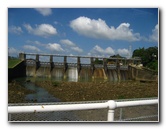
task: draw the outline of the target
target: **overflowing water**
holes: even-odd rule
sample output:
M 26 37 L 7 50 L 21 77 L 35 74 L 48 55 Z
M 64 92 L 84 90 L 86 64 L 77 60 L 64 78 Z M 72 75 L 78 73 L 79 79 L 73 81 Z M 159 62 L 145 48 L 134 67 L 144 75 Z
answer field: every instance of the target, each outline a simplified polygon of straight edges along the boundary
M 78 72 L 77 68 L 68 68 L 67 75 L 68 81 L 70 81 L 77 82 L 78 80 Z

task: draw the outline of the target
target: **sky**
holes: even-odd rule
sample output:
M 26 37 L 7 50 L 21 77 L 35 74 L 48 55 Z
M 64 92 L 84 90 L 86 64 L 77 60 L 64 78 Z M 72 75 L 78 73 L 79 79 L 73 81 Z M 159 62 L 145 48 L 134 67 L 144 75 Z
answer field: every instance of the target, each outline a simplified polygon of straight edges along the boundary
M 151 47 L 158 46 L 158 30 L 159 26 L 158 19 L 158 8 L 8 8 L 8 50 L 9 56 L 18 56 L 18 53 L 22 52 L 29 53 L 37 53 L 70 55 L 89 56 L 109 57 L 118 54 L 124 57 L 129 58 L 131 57 L 133 51 L 142 47 L 146 48 Z

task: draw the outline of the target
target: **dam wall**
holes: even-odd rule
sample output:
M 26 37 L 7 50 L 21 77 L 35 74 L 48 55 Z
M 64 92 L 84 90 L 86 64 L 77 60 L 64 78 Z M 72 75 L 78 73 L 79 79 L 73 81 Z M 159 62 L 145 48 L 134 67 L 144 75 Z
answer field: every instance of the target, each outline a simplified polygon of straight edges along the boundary
M 131 79 L 135 79 L 141 77 L 141 72 L 132 67 L 129 67 L 129 65 L 134 63 L 137 64 L 140 62 L 140 59 L 136 59 L 116 58 L 93 57 L 73 56 L 52 55 L 36 54 L 30 54 L 20 53 L 19 57 L 23 61 L 26 68 L 26 76 L 37 77 L 46 77 L 53 78 L 57 80 L 61 80 L 66 79 L 73 81 L 79 80 L 98 79 L 107 79 L 113 81 L 126 80 Z M 81 59 L 82 58 L 90 59 L 89 60 L 89 64 L 82 64 Z M 41 57 L 43 56 L 47 57 L 48 62 L 40 61 L 40 57 Z M 70 61 L 68 62 L 68 57 L 73 58 L 77 62 Z M 61 58 L 61 62 L 57 62 L 59 61 L 53 57 L 56 57 Z M 33 56 L 36 58 L 27 58 L 27 55 Z M 73 63 L 68 63 L 70 62 L 72 62 Z
M 25 64 L 26 64 L 26 76 L 33 77 L 47 77 L 52 78 L 56 80 L 62 80 L 66 79 L 70 81 L 84 80 L 86 81 L 94 79 L 107 79 L 111 81 L 126 80 L 128 80 L 128 69 L 126 66 L 125 69 L 121 69 L 123 68 L 118 69 L 116 68 L 118 67 L 114 66 L 111 68 L 104 69 L 103 65 L 94 65 L 92 68 L 90 64 L 84 65 L 86 64 L 78 66 L 76 63 L 69 64 L 67 62 L 65 65 L 61 63 L 55 63 L 51 64 L 48 62 L 43 62 L 37 63 L 40 64 L 38 67 L 36 62 L 35 63 L 32 59 L 31 64 L 28 60 Z

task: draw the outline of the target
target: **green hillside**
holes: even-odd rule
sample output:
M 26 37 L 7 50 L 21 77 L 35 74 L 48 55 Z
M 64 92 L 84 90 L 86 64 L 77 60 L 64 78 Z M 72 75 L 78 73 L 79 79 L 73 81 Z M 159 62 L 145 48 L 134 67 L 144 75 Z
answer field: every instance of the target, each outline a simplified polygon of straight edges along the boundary
M 22 61 L 19 59 L 8 59 L 8 68 L 13 68 Z

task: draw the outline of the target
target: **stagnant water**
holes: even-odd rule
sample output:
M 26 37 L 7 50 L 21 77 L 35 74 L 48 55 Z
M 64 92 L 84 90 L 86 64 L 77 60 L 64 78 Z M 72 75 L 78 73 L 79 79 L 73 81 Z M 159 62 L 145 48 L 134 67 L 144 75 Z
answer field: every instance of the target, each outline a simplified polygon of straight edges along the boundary
M 60 99 L 56 98 L 50 94 L 43 88 L 39 87 L 35 85 L 35 81 L 43 79 L 42 80 L 44 79 L 42 78 L 37 78 L 29 77 L 25 77 L 23 78 L 19 78 L 15 79 L 20 82 L 21 82 L 22 86 L 30 90 L 35 91 L 35 93 L 29 94 L 25 96 L 25 100 L 27 100 L 27 101 L 32 103 L 36 102 L 34 103 L 38 102 L 36 103 L 49 102 L 60 102 Z M 48 78 L 45 78 L 45 80 L 47 79 L 48 81 Z
M 37 87 L 33 82 L 29 82 L 24 84 L 23 84 L 26 88 L 32 90 L 36 92 L 36 93 L 26 95 L 25 100 L 28 100 L 30 102 L 39 102 L 37 103 L 44 102 L 49 102 L 47 101 L 52 102 L 58 102 L 61 100 L 57 98 L 56 98 L 50 94 L 44 89 L 40 87 Z

